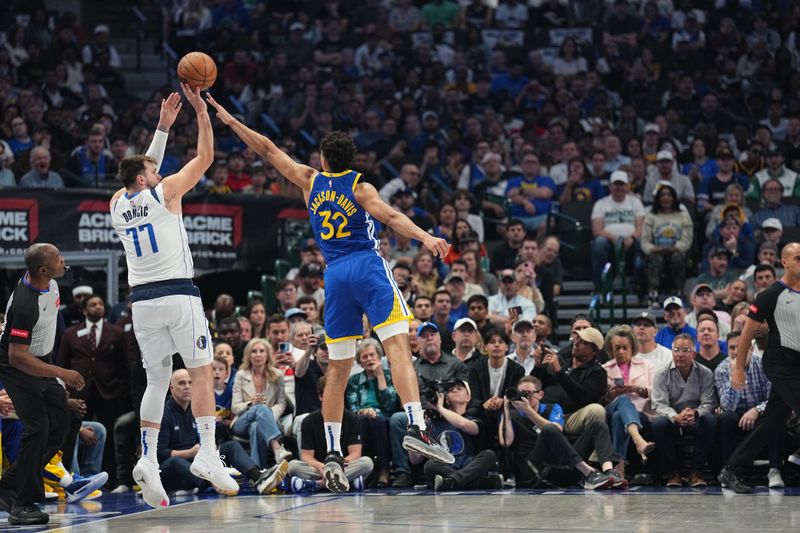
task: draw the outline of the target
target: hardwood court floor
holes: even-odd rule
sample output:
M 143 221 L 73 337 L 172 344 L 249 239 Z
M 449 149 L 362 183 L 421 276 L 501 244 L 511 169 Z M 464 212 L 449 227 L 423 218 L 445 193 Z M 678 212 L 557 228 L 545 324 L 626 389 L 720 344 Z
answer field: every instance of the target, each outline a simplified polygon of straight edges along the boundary
M 259 531 L 345 533 L 367 532 L 516 531 L 610 533 L 663 533 L 800 532 L 800 489 L 772 490 L 761 489 L 753 495 L 736 495 L 713 487 L 703 491 L 638 488 L 622 492 L 594 492 L 578 490 L 469 492 L 437 494 L 423 491 L 371 491 L 361 494 L 297 496 L 293 495 L 249 496 L 222 498 L 215 495 L 173 497 L 171 508 L 152 511 L 134 494 L 106 495 L 98 500 L 71 505 L 50 503 L 45 510 L 52 513 L 49 527 L 19 528 L 7 525 L 6 513 L 0 513 L 0 531 L 18 531 L 71 530 L 90 533 L 115 532 L 177 533 L 182 532 L 220 533 L 227 532 L 245 533 Z

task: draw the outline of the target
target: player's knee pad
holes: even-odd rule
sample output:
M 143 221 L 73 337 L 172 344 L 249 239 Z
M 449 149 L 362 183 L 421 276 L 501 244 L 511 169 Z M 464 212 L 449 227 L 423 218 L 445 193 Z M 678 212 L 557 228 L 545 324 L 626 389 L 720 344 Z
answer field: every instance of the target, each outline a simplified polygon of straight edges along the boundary
M 147 370 L 147 387 L 143 396 L 141 405 L 140 414 L 141 420 L 160 424 L 163 416 L 164 406 L 164 399 L 169 389 L 169 385 L 172 372 L 171 366 L 155 366 Z
M 354 358 L 356 350 L 356 339 L 346 339 L 336 342 L 330 342 L 327 344 L 329 353 L 329 359 L 334 360 L 345 360 L 350 358 Z

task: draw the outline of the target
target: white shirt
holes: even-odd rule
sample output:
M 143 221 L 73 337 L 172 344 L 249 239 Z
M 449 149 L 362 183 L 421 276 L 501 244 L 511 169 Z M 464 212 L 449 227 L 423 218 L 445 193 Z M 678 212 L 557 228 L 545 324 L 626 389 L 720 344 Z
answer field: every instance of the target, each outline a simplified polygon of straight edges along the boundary
M 532 350 L 525 358 L 523 362 L 516 351 L 509 354 L 505 357 L 517 363 L 523 367 L 525 371 L 525 375 L 529 375 L 535 367 L 535 361 Z
M 500 291 L 496 294 L 488 297 L 488 311 L 508 318 L 508 309 L 519 305 L 522 309 L 522 313 L 519 318 L 524 320 L 533 321 L 536 315 L 536 308 L 534 303 L 530 300 L 524 297 L 518 295 L 508 300 Z
M 506 369 L 508 366 L 508 360 L 504 358 L 502 367 L 498 369 L 493 368 L 490 364 L 488 368 L 490 380 L 490 390 L 494 396 L 502 397 L 504 391 L 499 390 L 502 385 Z
M 644 217 L 645 211 L 642 202 L 634 196 L 630 195 L 626 195 L 622 202 L 618 202 L 614 201 L 612 196 L 605 197 L 596 202 L 593 208 L 591 216 L 592 220 L 599 219 L 603 219 L 603 228 L 608 232 L 618 237 L 627 237 L 631 235 L 636 231 L 635 222 L 638 217 Z
M 656 349 L 646 353 L 639 352 L 637 356 L 651 363 L 655 373 L 664 368 L 668 367 L 673 360 L 672 353 L 669 349 L 659 344 L 656 344 Z
M 91 322 L 88 318 L 85 321 L 87 335 L 91 330 L 92 326 L 96 326 L 96 331 L 95 348 L 98 346 L 100 341 L 103 327 L 104 319 L 99 320 L 95 323 Z

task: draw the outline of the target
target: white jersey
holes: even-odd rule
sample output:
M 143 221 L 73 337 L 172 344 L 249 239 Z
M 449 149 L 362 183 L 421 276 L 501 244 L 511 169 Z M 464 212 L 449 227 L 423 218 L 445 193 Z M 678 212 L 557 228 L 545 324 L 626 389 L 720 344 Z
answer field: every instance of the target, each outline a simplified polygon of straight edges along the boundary
M 128 283 L 132 287 L 153 282 L 180 279 L 190 279 L 194 277 L 193 262 L 182 217 L 169 211 L 164 204 L 163 184 L 159 183 L 155 188 L 143 190 L 133 195 L 125 193 L 117 199 L 111 207 L 112 223 L 125 249 L 128 269 Z

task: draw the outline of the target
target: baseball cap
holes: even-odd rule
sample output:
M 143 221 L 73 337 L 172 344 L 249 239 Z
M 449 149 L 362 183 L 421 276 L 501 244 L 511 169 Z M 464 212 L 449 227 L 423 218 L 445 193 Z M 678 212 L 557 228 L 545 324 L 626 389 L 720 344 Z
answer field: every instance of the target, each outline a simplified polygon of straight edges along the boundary
M 722 245 L 713 245 L 709 250 L 708 257 L 714 257 L 720 255 L 725 255 L 729 258 L 732 254 L 726 247 Z
M 454 332 L 464 325 L 469 325 L 473 327 L 477 331 L 478 329 L 477 324 L 471 318 L 467 317 L 462 318 L 457 320 L 454 325 L 453 330 Z
M 108 25 L 104 24 L 100 24 L 95 26 L 93 33 L 95 35 L 103 33 L 109 33 L 110 35 L 110 30 Z
M 437 112 L 428 110 L 422 113 L 422 119 L 423 121 L 431 117 L 435 119 L 439 119 L 438 118 Z
M 532 322 L 528 320 L 522 319 L 515 321 L 511 331 L 515 332 L 522 327 L 527 327 L 531 329 L 535 328 L 534 327 Z
M 657 326 L 657 321 L 656 316 L 646 311 L 639 314 L 634 317 L 631 323 L 634 324 L 641 320 L 645 320 L 650 322 L 654 327 Z
M 454 386 L 459 385 L 463 386 L 466 389 L 467 393 L 471 395 L 471 389 L 469 384 L 468 381 L 464 380 L 456 380 L 448 387 L 448 391 L 454 387 Z
M 298 21 L 291 24 L 289 29 L 292 31 L 298 30 L 301 31 L 305 31 L 305 25 L 301 22 Z
M 653 123 L 649 123 L 645 126 L 644 131 L 646 133 L 660 133 L 660 129 L 657 124 Z
M 516 279 L 512 272 L 511 274 L 505 273 L 507 274 L 501 274 L 500 281 L 510 283 L 516 280 Z
M 306 312 L 299 308 L 295 307 L 291 308 L 284 313 L 284 315 L 286 319 L 290 319 L 297 316 L 302 316 L 303 318 L 307 318 L 307 316 Z
M 405 187 L 398 190 L 391 196 L 396 197 L 397 197 L 405 195 L 409 196 L 416 197 L 416 193 L 414 191 L 411 187 Z
M 92 295 L 94 291 L 91 286 L 85 285 L 81 285 L 73 288 L 72 293 L 73 297 L 80 295 Z
M 691 298 L 693 298 L 699 293 L 702 291 L 709 291 L 713 293 L 713 289 L 709 284 L 705 283 L 700 283 L 693 288 L 691 294 Z
M 656 158 L 657 161 L 666 160 L 674 161 L 674 157 L 671 151 L 669 150 L 662 150 L 657 153 Z
M 617 182 L 628 183 L 629 181 L 627 173 L 625 171 L 617 170 L 612 172 L 608 182 L 612 183 Z
M 577 334 L 583 341 L 593 344 L 599 349 L 597 350 L 602 350 L 604 346 L 604 338 L 601 332 L 594 327 L 590 327 L 578 331 Z
M 445 279 L 445 283 L 464 283 L 464 280 L 460 275 L 456 274 L 449 274 Z
M 684 305 L 682 301 L 679 297 L 675 296 L 672 296 L 668 298 L 663 302 L 663 309 L 667 309 L 670 305 L 675 305 L 682 308 L 684 307 Z
M 432 329 L 436 332 L 438 333 L 440 331 L 438 326 L 434 323 L 429 321 L 426 321 L 419 325 L 417 329 L 417 335 L 421 335 L 422 332 L 426 329 Z
M 762 226 L 763 230 L 769 229 L 773 229 L 781 231 L 783 230 L 783 226 L 779 219 L 772 217 L 763 221 Z
M 302 265 L 298 271 L 298 275 L 303 277 L 314 276 L 320 276 L 322 272 L 321 268 L 318 264 L 313 262 L 309 262 Z
M 782 155 L 782 153 L 780 149 L 777 145 L 773 144 L 770 144 L 770 145 L 766 151 L 766 155 L 767 157 L 771 156 Z

